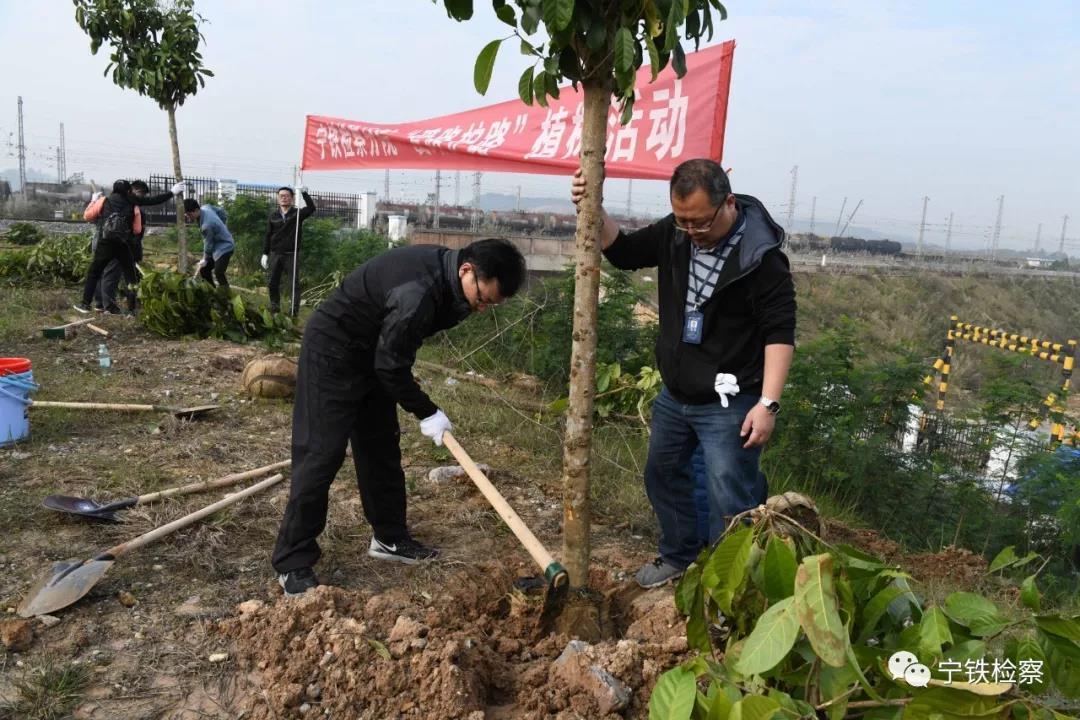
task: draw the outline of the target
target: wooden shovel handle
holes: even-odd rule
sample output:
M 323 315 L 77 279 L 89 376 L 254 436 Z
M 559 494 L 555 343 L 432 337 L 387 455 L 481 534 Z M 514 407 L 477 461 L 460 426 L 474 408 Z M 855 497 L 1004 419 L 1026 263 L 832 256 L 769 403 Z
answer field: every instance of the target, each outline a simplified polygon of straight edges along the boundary
M 34 400 L 30 406 L 94 410 L 137 411 L 151 411 L 161 409 L 157 406 L 149 404 L 133 404 L 111 403 L 84 402 L 50 401 L 38 401 Z
M 96 318 L 85 318 L 76 321 L 48 328 L 50 330 L 56 330 L 90 324 L 94 322 Z
M 138 496 L 136 500 L 136 505 L 174 496 L 200 492 L 211 489 L 233 485 L 245 480 L 289 467 L 291 463 L 290 459 L 243 472 L 231 474 L 220 478 L 202 481 L 178 487 L 163 490 Z
M 86 327 L 93 332 L 106 338 L 110 337 L 110 333 L 106 330 L 91 323 L 87 323 Z
M 442 438 L 443 444 L 447 447 L 477 487 L 525 548 L 541 570 L 545 571 L 554 563 L 554 559 L 465 451 L 449 431 L 444 431 Z
M 262 491 L 281 481 L 285 477 L 281 474 L 276 474 L 265 480 L 192 513 L 123 543 L 108 549 L 100 557 L 108 556 L 115 558 L 125 553 L 145 546 L 175 531 L 190 525 L 240 500 Z

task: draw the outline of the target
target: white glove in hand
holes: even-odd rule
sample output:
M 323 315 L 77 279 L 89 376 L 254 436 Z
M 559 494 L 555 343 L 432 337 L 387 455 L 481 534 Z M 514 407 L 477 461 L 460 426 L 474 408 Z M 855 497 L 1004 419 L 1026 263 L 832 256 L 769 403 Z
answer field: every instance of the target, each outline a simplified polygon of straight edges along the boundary
M 268 269 L 268 255 L 264 254 L 261 257 L 261 265 L 264 270 Z
M 297 188 L 297 192 L 301 194 L 307 193 L 309 191 L 308 190 L 307 186 L 302 185 L 298 187 Z
M 184 194 L 186 190 L 186 186 L 184 182 L 178 182 L 172 186 L 171 191 L 174 196 L 180 196 Z
M 729 407 L 729 397 L 733 397 L 739 393 L 740 389 L 737 383 L 737 377 L 731 374 L 721 373 L 716 375 L 714 388 L 717 393 L 724 408 Z
M 453 429 L 448 417 L 440 409 L 436 413 L 424 419 L 420 423 L 421 433 L 428 437 L 438 446 L 442 446 L 442 436 L 444 432 Z
M 91 202 L 95 202 L 100 199 L 104 196 L 104 192 L 98 191 L 93 194 L 91 198 Z

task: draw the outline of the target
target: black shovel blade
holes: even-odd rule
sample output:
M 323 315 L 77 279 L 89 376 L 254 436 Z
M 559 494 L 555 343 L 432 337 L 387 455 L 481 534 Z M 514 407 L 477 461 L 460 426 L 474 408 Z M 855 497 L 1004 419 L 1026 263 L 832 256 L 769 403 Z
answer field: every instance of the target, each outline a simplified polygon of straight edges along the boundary
M 205 405 L 182 408 L 169 407 L 163 409 L 171 413 L 174 417 L 191 421 L 199 418 L 217 409 L 221 406 L 214 404 Z
M 18 607 L 18 614 L 22 617 L 27 618 L 50 613 L 72 605 L 88 593 L 114 563 L 113 559 L 98 559 L 83 561 L 77 560 L 55 563 L 50 571 L 41 576 L 34 584 Z
M 120 520 L 116 511 L 135 506 L 137 498 L 128 498 L 104 505 L 99 504 L 89 499 L 62 495 L 49 495 L 42 500 L 43 507 L 57 511 L 81 516 L 103 521 L 116 522 Z

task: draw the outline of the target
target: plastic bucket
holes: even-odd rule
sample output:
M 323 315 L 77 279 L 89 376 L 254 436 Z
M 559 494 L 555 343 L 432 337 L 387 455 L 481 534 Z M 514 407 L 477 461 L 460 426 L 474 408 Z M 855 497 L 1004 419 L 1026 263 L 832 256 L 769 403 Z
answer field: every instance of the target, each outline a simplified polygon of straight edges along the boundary
M 23 358 L 0 358 L 0 447 L 22 440 L 29 435 L 29 427 L 28 408 L 31 403 L 29 393 L 37 390 L 38 386 L 33 380 L 30 360 Z

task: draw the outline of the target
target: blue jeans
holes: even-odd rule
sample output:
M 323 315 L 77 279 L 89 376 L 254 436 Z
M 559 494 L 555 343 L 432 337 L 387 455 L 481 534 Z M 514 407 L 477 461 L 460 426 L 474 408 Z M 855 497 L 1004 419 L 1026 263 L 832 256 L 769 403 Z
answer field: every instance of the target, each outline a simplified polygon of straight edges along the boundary
M 659 555 L 667 562 L 681 568 L 687 567 L 706 544 L 698 535 L 698 516 L 694 495 L 692 456 L 699 443 L 703 453 L 709 505 L 709 540 L 715 540 L 723 531 L 732 516 L 764 502 L 768 496 L 765 478 L 759 471 L 760 448 L 744 449 L 740 432 L 743 421 L 758 399 L 756 395 L 742 394 L 732 399 L 727 409 L 719 402 L 703 405 L 679 404 L 664 387 L 653 403 L 650 442 L 645 470 L 646 491 L 660 525 Z

